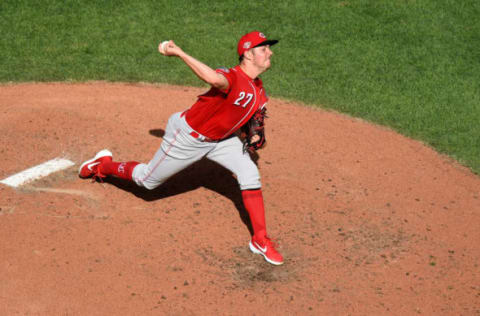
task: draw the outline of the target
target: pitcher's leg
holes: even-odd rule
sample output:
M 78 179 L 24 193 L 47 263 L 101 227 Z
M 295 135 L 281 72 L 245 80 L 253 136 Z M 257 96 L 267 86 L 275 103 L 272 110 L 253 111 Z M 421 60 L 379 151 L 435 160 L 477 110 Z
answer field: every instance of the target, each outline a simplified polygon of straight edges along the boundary
M 259 172 L 257 167 L 250 157 L 248 153 L 243 151 L 243 145 L 238 136 L 220 142 L 206 157 L 216 162 L 231 171 L 236 175 L 242 194 L 243 203 L 246 209 L 249 214 L 255 236 L 262 237 L 266 236 L 266 231 L 265 214 Z
M 243 144 L 238 137 L 232 137 L 219 143 L 206 157 L 211 160 L 216 162 L 234 173 L 239 184 L 241 190 L 257 189 L 261 188 L 260 175 L 257 167 L 251 159 L 249 154 L 243 150 Z
M 242 143 L 238 137 L 232 137 L 219 143 L 206 157 L 216 162 L 231 171 L 236 175 L 242 194 L 243 203 L 246 209 L 249 214 L 255 236 L 262 237 L 266 236 L 266 231 L 265 214 L 259 172 L 257 167 L 248 154 L 244 152 Z
M 147 164 L 139 164 L 134 168 L 132 178 L 136 184 L 151 190 L 161 185 L 169 178 L 202 158 L 203 154 L 200 153 L 188 159 L 176 159 L 168 155 L 161 147 L 156 153 L 151 161 Z
M 206 157 L 218 163 L 231 171 L 236 175 L 242 194 L 243 203 L 249 215 L 254 234 L 249 244 L 250 250 L 255 253 L 260 254 L 269 262 L 276 265 L 283 264 L 283 257 L 275 248 L 274 244 L 267 235 L 264 204 L 258 168 L 251 159 L 249 154 L 243 151 L 243 145 L 237 136 L 232 138 L 220 142 Z
M 103 150 L 97 153 L 95 157 L 85 162 L 80 166 L 79 173 L 80 177 L 84 178 L 89 177 L 98 177 L 113 176 L 129 180 L 133 180 L 137 185 L 150 189 L 154 189 L 163 183 L 171 176 L 199 160 L 209 151 L 215 147 L 216 143 L 203 143 L 192 137 L 186 128 L 184 119 L 180 115 L 180 113 L 175 113 L 169 119 L 161 146 L 157 151 L 153 158 L 148 164 L 140 163 L 135 161 L 125 162 L 118 162 L 112 161 L 112 153 L 107 150 Z
M 192 137 L 186 128 L 184 120 L 180 115 L 180 113 L 176 113 L 169 119 L 162 144 L 155 154 L 152 160 L 147 164 L 138 164 L 133 171 L 133 180 L 140 186 L 150 189 L 154 189 L 163 183 L 169 178 L 204 157 L 216 144 L 210 143 L 203 143 Z

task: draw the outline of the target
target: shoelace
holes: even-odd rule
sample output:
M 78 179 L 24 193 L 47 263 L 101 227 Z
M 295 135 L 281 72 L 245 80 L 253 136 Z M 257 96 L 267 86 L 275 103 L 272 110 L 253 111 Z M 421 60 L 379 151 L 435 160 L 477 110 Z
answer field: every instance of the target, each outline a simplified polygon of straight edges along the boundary
M 102 174 L 99 169 L 99 168 L 101 165 L 102 164 L 96 166 L 94 174 L 92 178 L 92 182 L 96 182 L 97 178 L 99 179 L 101 183 L 105 182 L 103 180 L 104 177 L 105 179 L 106 175 Z
M 264 242 L 265 246 L 268 246 L 274 250 L 277 251 L 276 248 L 278 245 L 278 243 L 274 240 L 267 236 L 266 235 Z

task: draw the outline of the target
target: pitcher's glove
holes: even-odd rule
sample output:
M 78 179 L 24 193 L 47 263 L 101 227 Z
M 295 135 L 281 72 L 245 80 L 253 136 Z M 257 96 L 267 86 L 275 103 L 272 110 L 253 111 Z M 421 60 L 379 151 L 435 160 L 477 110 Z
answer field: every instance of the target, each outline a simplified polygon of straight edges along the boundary
M 241 130 L 244 141 L 244 151 L 247 151 L 251 153 L 261 148 L 265 145 L 266 141 L 264 126 L 264 121 L 266 117 L 266 109 L 264 106 L 262 109 L 258 109 L 250 119 L 242 126 Z

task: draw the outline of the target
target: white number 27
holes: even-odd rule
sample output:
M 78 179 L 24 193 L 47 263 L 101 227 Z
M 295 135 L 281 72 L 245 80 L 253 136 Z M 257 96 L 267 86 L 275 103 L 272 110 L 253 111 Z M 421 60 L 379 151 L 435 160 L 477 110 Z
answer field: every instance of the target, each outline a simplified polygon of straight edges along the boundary
M 246 94 L 244 91 L 241 91 L 238 98 L 235 100 L 234 105 L 241 106 L 244 108 L 250 103 L 253 97 L 253 94 L 251 93 Z M 244 102 L 242 105 L 241 102 L 244 101 Z M 243 100 L 246 99 L 245 101 Z

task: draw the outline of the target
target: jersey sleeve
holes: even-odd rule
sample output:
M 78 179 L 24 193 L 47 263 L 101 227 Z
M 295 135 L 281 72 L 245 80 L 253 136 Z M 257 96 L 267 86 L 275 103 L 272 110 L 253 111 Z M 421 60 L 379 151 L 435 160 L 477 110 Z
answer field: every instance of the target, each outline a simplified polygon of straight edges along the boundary
M 229 85 L 228 89 L 220 91 L 224 93 L 227 94 L 228 94 L 235 82 L 235 76 L 232 72 L 232 71 L 226 68 L 220 68 L 215 70 L 217 71 L 215 72 L 222 74 L 227 80 L 229 84 Z

